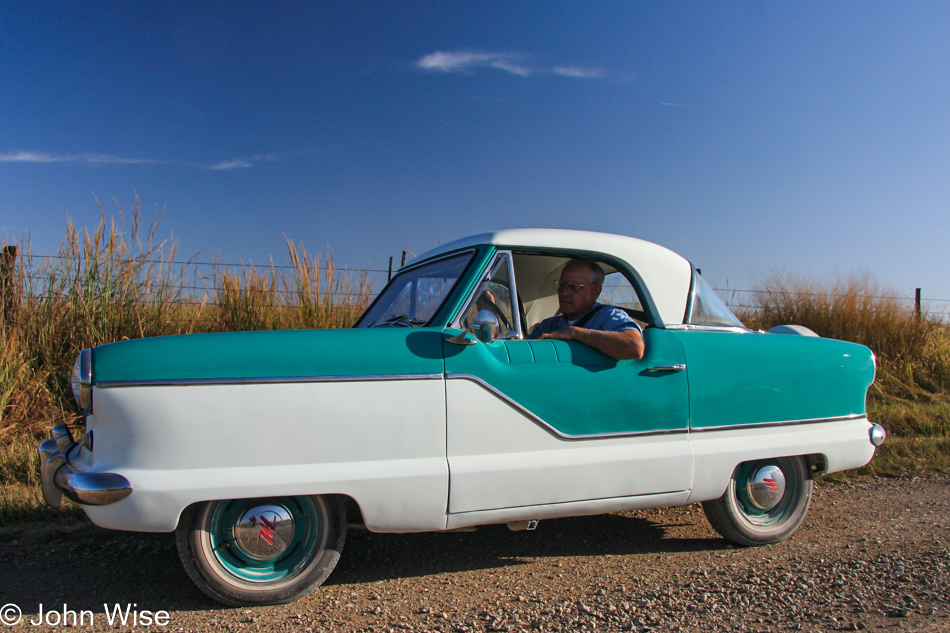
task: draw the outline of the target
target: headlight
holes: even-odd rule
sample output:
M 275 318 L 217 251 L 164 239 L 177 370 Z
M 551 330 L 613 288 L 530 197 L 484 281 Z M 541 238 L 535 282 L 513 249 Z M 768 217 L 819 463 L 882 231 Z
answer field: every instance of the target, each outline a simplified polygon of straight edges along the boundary
M 91 387 L 92 383 L 92 349 L 83 349 L 79 355 L 74 365 L 71 378 L 71 386 L 74 397 L 80 409 L 84 413 L 91 413 L 92 397 Z

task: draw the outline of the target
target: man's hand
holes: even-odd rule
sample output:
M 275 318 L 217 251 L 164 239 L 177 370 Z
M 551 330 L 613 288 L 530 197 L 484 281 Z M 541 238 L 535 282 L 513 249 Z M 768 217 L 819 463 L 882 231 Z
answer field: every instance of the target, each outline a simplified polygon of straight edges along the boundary
M 575 340 L 585 344 L 616 360 L 635 359 L 642 359 L 645 349 L 643 338 L 637 330 L 627 330 L 616 332 L 594 330 L 572 326 L 541 335 L 540 339 Z

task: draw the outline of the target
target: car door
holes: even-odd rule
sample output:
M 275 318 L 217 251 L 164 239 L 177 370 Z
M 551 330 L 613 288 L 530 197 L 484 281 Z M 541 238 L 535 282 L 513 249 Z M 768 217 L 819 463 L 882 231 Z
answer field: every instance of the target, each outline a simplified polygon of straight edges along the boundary
M 688 441 L 688 395 L 684 352 L 679 342 L 666 330 L 648 327 L 644 333 L 646 352 L 643 360 L 614 360 L 582 344 L 572 341 L 520 339 L 521 310 L 511 310 L 506 319 L 512 326 L 508 338 L 462 342 L 447 336 L 443 344 L 446 374 L 447 451 L 450 479 L 449 514 L 684 491 L 692 485 L 692 454 Z M 519 297 L 510 253 L 501 252 L 488 273 L 507 283 L 511 297 Z M 507 268 L 507 275 L 497 274 Z

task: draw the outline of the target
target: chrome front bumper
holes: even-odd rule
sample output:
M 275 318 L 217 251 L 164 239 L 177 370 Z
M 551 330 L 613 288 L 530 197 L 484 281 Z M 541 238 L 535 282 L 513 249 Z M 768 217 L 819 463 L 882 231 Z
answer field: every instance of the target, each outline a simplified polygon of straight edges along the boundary
M 78 470 L 70 461 L 70 454 L 83 448 L 74 440 L 66 424 L 60 424 L 53 428 L 50 439 L 43 442 L 38 448 L 41 459 L 41 481 L 44 498 L 48 505 L 56 508 L 61 507 L 63 495 L 79 504 L 98 506 L 114 503 L 130 495 L 133 490 L 128 480 L 119 474 L 111 473 L 86 472 Z

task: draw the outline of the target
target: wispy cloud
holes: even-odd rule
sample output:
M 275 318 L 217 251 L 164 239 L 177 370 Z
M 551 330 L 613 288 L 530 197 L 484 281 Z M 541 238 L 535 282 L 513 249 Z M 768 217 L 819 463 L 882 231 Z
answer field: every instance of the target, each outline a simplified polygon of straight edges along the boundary
M 445 52 L 438 51 L 421 57 L 416 63 L 417 67 L 427 70 L 449 73 L 469 73 L 478 68 L 492 68 L 505 71 L 518 76 L 529 76 L 532 71 L 523 65 L 523 56 L 519 54 L 466 51 Z
M 281 156 L 276 154 L 262 155 L 256 155 L 249 157 L 238 157 L 209 164 L 128 157 L 99 154 L 90 154 L 72 155 L 25 151 L 0 153 L 0 163 L 66 163 L 100 165 L 112 164 L 119 165 L 173 165 L 215 170 L 227 170 L 253 167 L 256 163 L 267 162 L 275 162 L 281 160 Z
M 516 76 L 525 77 L 542 74 L 554 74 L 560 76 L 574 78 L 601 78 L 606 76 L 605 72 L 599 69 L 576 66 L 534 67 L 528 65 L 528 56 L 522 53 L 506 53 L 475 51 L 437 51 L 423 56 L 414 63 L 417 68 L 434 72 L 471 74 L 480 69 L 493 69 L 503 71 Z
M 689 104 L 685 104 L 669 102 L 660 102 L 662 106 L 674 107 L 687 108 L 702 108 L 706 106 Z
M 0 153 L 0 163 L 9 162 L 44 163 L 76 163 L 99 164 L 162 164 L 164 161 L 150 159 L 130 158 L 116 156 L 97 154 L 71 155 L 62 155 L 34 152 L 21 151 L 15 152 Z
M 238 157 L 228 160 L 220 161 L 209 166 L 210 169 L 215 170 L 245 169 L 253 167 L 256 163 L 265 162 L 275 162 L 281 159 L 279 155 L 256 155 L 248 158 L 242 157 Z
M 553 73 L 564 77 L 581 78 L 602 78 L 606 76 L 605 72 L 599 69 L 593 68 L 584 68 L 576 66 L 560 66 L 552 69 Z

